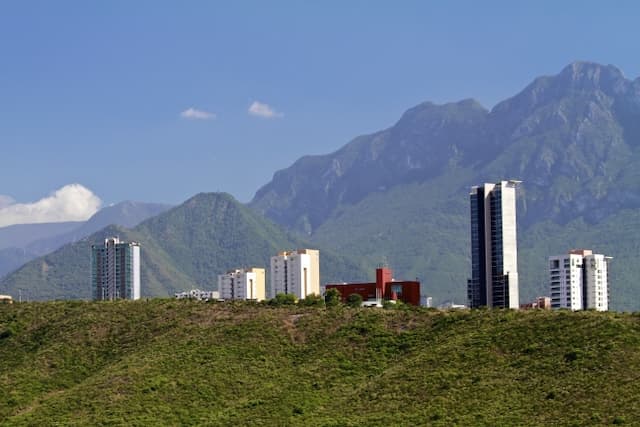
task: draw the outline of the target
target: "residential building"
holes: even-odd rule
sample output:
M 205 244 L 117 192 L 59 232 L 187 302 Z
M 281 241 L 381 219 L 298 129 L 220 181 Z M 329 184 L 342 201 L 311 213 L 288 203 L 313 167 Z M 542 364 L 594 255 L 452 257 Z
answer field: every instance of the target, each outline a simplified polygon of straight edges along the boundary
M 136 300 L 140 298 L 140 244 L 135 242 L 121 242 L 118 237 L 105 238 L 104 245 L 93 245 L 91 259 L 91 275 L 93 296 L 95 300 L 104 300 L 127 299 Z
M 584 282 L 583 273 L 584 254 L 577 251 L 571 251 L 567 254 L 549 257 L 549 278 L 551 301 L 552 308 L 567 308 L 573 310 L 580 310 L 584 308 L 583 297 Z
M 475 308 L 484 306 L 502 308 L 519 308 L 518 270 L 517 265 L 516 208 L 516 189 L 521 181 L 509 180 L 493 184 L 489 183 L 472 187 L 470 194 L 472 275 L 468 282 L 468 299 L 470 308 Z
M 551 308 L 565 308 L 573 310 L 592 309 L 599 311 L 607 311 L 609 304 L 609 282 L 608 277 L 609 263 L 612 258 L 601 254 L 593 254 L 593 250 L 583 249 L 575 249 L 566 254 L 549 257 L 549 283 L 551 295 Z
M 363 300 L 363 305 L 368 306 L 370 301 L 380 303 L 383 299 L 393 301 L 401 301 L 407 304 L 419 306 L 421 301 L 420 292 L 420 281 L 398 281 L 392 278 L 392 270 L 386 267 L 380 267 L 376 269 L 376 282 L 356 283 L 337 283 L 325 285 L 325 291 L 329 289 L 337 289 L 340 293 L 342 302 L 346 302 L 349 295 L 354 294 L 359 294 Z
M 276 256 L 272 256 L 270 264 L 270 297 L 273 298 L 277 293 L 293 294 L 296 298 L 300 299 L 312 294 L 320 294 L 319 251 L 311 249 L 299 249 L 295 251 L 289 251 L 281 252 Z
M 265 299 L 265 269 L 261 268 L 248 268 L 246 269 L 239 269 L 231 270 L 224 274 L 218 275 L 218 290 L 222 299 L 243 300 L 250 300 L 261 301 Z

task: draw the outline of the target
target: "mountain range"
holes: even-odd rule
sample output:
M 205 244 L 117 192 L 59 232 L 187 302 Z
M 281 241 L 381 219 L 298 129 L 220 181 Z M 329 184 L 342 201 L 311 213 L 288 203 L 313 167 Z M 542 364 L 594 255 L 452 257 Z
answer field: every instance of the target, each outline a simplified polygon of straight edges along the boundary
M 217 275 L 230 269 L 248 266 L 266 267 L 269 263 L 270 257 L 283 250 L 308 247 L 306 242 L 256 213 L 226 193 L 203 193 L 195 196 L 180 205 L 144 221 L 132 229 L 112 225 L 76 242 L 68 244 L 49 254 L 29 262 L 0 281 L 0 293 L 16 294 L 19 289 L 26 298 L 37 300 L 91 298 L 89 257 L 91 245 L 102 244 L 107 237 L 117 236 L 126 241 L 135 241 L 141 244 L 141 269 L 142 295 L 146 297 L 171 295 L 175 292 L 197 288 L 210 290 L 217 288 Z M 334 254 L 329 250 L 322 250 L 321 277 L 336 281 L 344 278 L 354 280 L 367 273 L 354 261 Z
M 640 290 L 634 281 L 640 274 L 637 264 L 637 228 L 640 200 L 640 79 L 628 80 L 617 67 L 577 61 L 564 68 L 558 75 L 537 78 L 519 93 L 488 110 L 472 99 L 438 106 L 428 101 L 408 110 L 393 127 L 357 138 L 332 154 L 302 157 L 289 168 L 276 172 L 272 181 L 259 190 L 249 205 L 280 224 L 306 234 L 313 242 L 332 244 L 339 252 L 360 254 L 371 264 L 385 260 L 403 275 L 422 277 L 426 291 L 437 297 L 465 301 L 465 282 L 470 269 L 469 250 L 468 189 L 473 185 L 505 179 L 523 180 L 518 205 L 521 295 L 525 299 L 548 293 L 546 257 L 582 246 L 613 256 L 611 302 L 617 309 L 637 309 Z
M 132 237 L 147 238 L 155 260 L 147 259 L 159 274 L 146 273 L 149 296 L 190 285 L 212 285 L 208 276 L 245 263 L 266 260 L 269 254 L 298 242 L 323 248 L 322 263 L 330 274 L 322 282 L 335 278 L 342 281 L 368 272 L 382 262 L 393 268 L 398 278 L 420 278 L 424 292 L 438 300 L 466 301 L 466 279 L 470 271 L 468 193 L 470 186 L 509 178 L 522 180 L 518 202 L 518 229 L 521 302 L 547 293 L 547 257 L 579 246 L 615 257 L 611 269 L 611 306 L 619 310 L 638 310 L 640 289 L 635 282 L 640 270 L 635 260 L 638 249 L 637 226 L 640 222 L 640 79 L 628 80 L 616 66 L 575 61 L 553 76 L 538 77 L 519 93 L 488 110 L 472 99 L 442 105 L 426 102 L 407 110 L 393 127 L 358 137 L 331 154 L 303 157 L 288 168 L 275 173 L 272 180 L 256 192 L 247 209 L 227 200 L 234 209 L 222 214 L 218 203 L 201 195 L 132 229 Z M 0 283 L 0 290 L 23 286 L 51 266 L 44 259 L 27 264 Z M 226 230 L 213 233 L 207 229 L 220 224 L 210 220 L 211 214 L 224 224 L 231 220 L 226 216 L 240 213 L 244 221 L 227 224 L 255 234 Z M 200 254 L 208 248 L 233 254 L 218 263 Z M 257 235 L 271 243 L 251 249 L 245 240 Z M 338 254 L 344 265 L 333 268 L 323 254 Z M 188 213 L 215 204 L 207 218 Z M 89 240 L 75 245 L 86 261 Z M 70 289 L 58 295 L 84 297 Z M 173 266 L 174 273 L 160 274 L 163 267 Z M 92 242 L 103 238 L 104 234 L 94 235 Z M 52 285 L 44 278 L 40 285 Z

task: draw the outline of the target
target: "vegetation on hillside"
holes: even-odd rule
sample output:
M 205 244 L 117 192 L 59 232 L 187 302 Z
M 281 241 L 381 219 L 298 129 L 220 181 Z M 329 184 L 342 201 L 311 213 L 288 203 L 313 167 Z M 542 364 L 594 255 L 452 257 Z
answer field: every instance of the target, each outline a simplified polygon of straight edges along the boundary
M 352 308 L 231 303 L 206 303 L 183 300 L 152 300 L 148 301 L 103 303 L 79 302 L 26 303 L 0 306 L 0 424 L 6 425 L 87 425 L 110 424 L 145 425 L 443 425 L 591 425 L 640 423 L 640 403 L 636 397 L 640 365 L 640 315 L 615 313 L 484 310 L 443 312 L 406 307 L 393 310 Z

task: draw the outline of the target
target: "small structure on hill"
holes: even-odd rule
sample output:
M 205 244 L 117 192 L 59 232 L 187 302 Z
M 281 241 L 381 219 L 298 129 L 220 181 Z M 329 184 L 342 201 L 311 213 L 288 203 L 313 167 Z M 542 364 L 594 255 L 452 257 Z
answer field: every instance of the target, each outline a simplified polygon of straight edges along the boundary
M 452 300 L 450 301 L 446 301 L 438 306 L 438 309 L 443 310 L 452 310 L 465 309 L 469 308 L 466 305 L 462 304 L 457 304 Z
M 0 295 L 0 304 L 12 304 L 13 302 L 13 300 L 11 296 L 9 295 Z
M 175 298 L 179 299 L 183 299 L 208 300 L 218 300 L 220 295 L 218 291 L 203 291 L 198 289 L 194 289 L 187 292 L 183 292 L 175 293 Z
M 536 298 L 533 302 L 525 303 L 520 305 L 520 309 L 526 310 L 531 309 L 536 309 L 551 310 L 551 298 L 547 296 L 541 296 Z
M 376 306 L 380 304 L 382 300 L 397 301 L 401 301 L 407 304 L 418 306 L 420 305 L 420 281 L 398 281 L 393 278 L 391 269 L 387 267 L 380 267 L 376 269 L 376 282 L 356 283 L 334 283 L 325 285 L 325 290 L 334 289 L 338 290 L 341 295 L 342 303 L 346 302 L 349 295 L 354 294 L 359 294 L 363 300 L 363 306 L 372 306 L 374 301 Z

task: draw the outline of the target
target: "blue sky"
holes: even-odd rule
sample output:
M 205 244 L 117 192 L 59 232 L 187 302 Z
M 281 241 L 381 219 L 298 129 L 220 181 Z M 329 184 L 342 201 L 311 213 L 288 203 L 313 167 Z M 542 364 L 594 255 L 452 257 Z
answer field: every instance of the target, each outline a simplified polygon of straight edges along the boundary
M 227 191 L 245 203 L 278 170 L 286 167 L 303 155 L 333 152 L 359 134 L 369 133 L 392 125 L 406 109 L 426 100 L 442 103 L 473 97 L 489 108 L 522 89 L 537 76 L 555 74 L 575 59 L 617 65 L 629 79 L 640 75 L 640 58 L 637 47 L 640 3 L 629 1 L 606 2 L 351 1 L 229 2 L 201 1 L 6 1 L 0 2 L 0 193 L 22 203 L 33 202 L 68 184 L 78 183 L 88 188 L 106 204 L 128 199 L 178 203 L 201 191 Z M 180 115 L 189 110 L 212 114 L 206 118 L 188 118 Z M 248 113 L 253 104 L 255 111 L 274 114 L 268 117 Z

